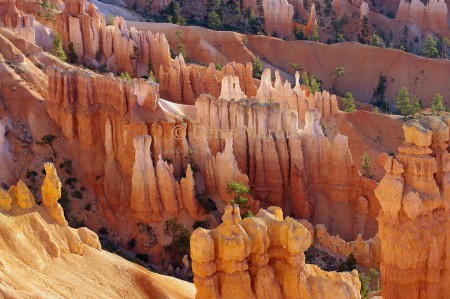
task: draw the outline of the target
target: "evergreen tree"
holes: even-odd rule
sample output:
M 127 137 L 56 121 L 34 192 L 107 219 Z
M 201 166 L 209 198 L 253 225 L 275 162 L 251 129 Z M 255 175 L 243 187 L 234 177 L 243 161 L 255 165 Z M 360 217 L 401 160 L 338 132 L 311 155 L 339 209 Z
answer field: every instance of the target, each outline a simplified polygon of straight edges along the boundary
M 440 39 L 439 40 L 438 46 L 439 50 L 439 57 L 443 59 L 448 59 L 447 48 L 447 47 L 450 43 L 449 39 L 446 37 L 444 37 Z
M 412 108 L 411 102 L 410 100 L 409 93 L 406 87 L 402 87 L 395 98 L 396 100 L 396 107 L 403 116 L 406 116 L 411 114 Z
M 385 99 L 386 83 L 387 80 L 385 76 L 381 73 L 379 73 L 378 80 L 378 84 L 373 94 L 373 104 L 381 108 L 386 112 L 390 111 L 389 110 L 389 107 L 388 103 Z
M 214 30 L 215 30 L 222 27 L 222 22 L 220 18 L 220 17 L 216 11 L 213 11 L 209 13 L 207 17 L 208 23 L 208 27 Z
M 304 40 L 305 38 L 302 28 L 299 25 L 298 27 L 294 26 L 294 34 L 296 39 L 299 40 Z
M 354 99 L 353 95 L 349 92 L 346 92 L 344 98 L 342 98 L 342 101 L 345 113 L 346 112 L 351 112 L 356 111 L 355 102 L 354 104 Z
M 263 69 L 262 63 L 259 57 L 260 56 L 257 56 L 253 57 L 252 66 L 253 64 L 253 77 L 259 79 L 261 79 L 261 77 Z
M 370 46 L 380 47 L 381 45 L 381 39 L 380 35 L 377 34 L 379 33 L 374 32 L 372 35 L 370 40 L 369 43 Z
M 441 113 L 439 112 L 445 111 L 445 108 L 443 104 L 443 100 L 442 96 L 438 93 L 436 93 L 433 98 L 431 104 L 431 108 L 434 115 L 438 115 Z
M 437 42 L 433 37 L 432 35 L 428 35 L 425 42 L 422 54 L 424 57 L 431 58 L 438 58 L 439 56 L 439 52 L 437 48 Z
M 310 78 L 310 91 L 313 93 L 319 92 L 321 89 L 321 82 L 316 75 L 311 75 Z
M 332 85 L 332 91 L 333 93 L 337 93 L 337 87 L 338 79 L 342 76 L 344 76 L 346 72 L 344 67 L 341 66 L 334 69 L 330 74 L 335 76 L 335 78 Z
M 411 102 L 411 109 L 410 113 L 413 117 L 414 116 L 421 111 L 422 107 L 422 105 L 420 101 L 418 100 L 416 95 L 415 94 Z
M 369 32 L 368 25 L 368 17 L 366 16 L 364 16 L 361 22 L 360 37 L 360 42 L 364 43 L 365 42 L 365 38 L 367 37 Z
M 67 58 L 65 53 L 62 47 L 62 41 L 60 36 L 59 33 L 56 33 L 53 42 L 52 49 L 53 55 L 54 55 L 60 59 L 62 61 L 66 61 Z
M 312 41 L 314 41 L 319 42 L 319 38 L 317 25 L 315 23 L 313 26 L 313 31 L 311 35 L 310 35 L 308 39 Z
M 244 197 L 244 195 L 248 194 L 249 190 L 246 186 L 239 182 L 233 181 L 232 182 L 228 182 L 227 187 L 227 193 L 233 194 L 233 198 L 230 202 L 231 206 L 237 204 L 239 207 L 241 211 L 241 216 L 244 218 L 254 215 L 248 210 L 247 201 L 248 203 L 248 198 Z
M 301 78 L 303 85 L 305 85 L 309 87 L 310 85 L 308 75 L 306 71 L 303 71 Z

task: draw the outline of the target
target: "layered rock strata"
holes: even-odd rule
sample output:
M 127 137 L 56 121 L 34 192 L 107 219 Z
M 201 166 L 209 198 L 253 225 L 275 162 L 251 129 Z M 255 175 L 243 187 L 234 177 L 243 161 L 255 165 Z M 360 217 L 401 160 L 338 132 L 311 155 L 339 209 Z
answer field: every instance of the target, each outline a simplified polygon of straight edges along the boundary
M 382 293 L 383 298 L 443 298 L 450 292 L 449 255 L 449 234 L 450 230 L 449 211 L 449 187 L 450 156 L 448 152 L 449 131 L 448 126 L 448 119 L 443 119 L 427 117 L 419 121 L 412 120 L 404 124 L 405 143 L 399 147 L 399 153 L 395 156 L 382 155 L 379 160 L 384 166 L 386 173 L 375 192 L 381 206 L 379 217 L 379 236 L 381 240 L 381 259 Z
M 359 292 L 360 284 L 356 270 L 350 273 L 327 272 L 320 270 L 317 266 L 305 264 L 305 258 L 303 253 L 311 244 L 311 237 L 309 231 L 299 223 L 290 217 L 283 218 L 283 213 L 280 207 L 271 207 L 267 210 L 262 210 L 254 217 L 241 219 L 239 207 L 226 206 L 222 219 L 223 223 L 213 230 L 196 229 L 191 237 L 191 248 L 192 266 L 194 274 L 194 283 L 197 289 L 196 298 L 360 298 Z

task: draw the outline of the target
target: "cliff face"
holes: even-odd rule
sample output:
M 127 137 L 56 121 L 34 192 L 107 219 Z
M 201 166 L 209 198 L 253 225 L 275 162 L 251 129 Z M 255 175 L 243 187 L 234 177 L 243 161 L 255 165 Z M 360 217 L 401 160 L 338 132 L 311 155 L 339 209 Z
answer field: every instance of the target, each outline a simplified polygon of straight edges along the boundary
M 325 137 L 320 126 L 320 112 L 312 106 L 313 110 L 304 112 L 305 125 L 302 131 L 298 132 L 299 125 L 304 123 L 298 119 L 297 111 L 280 108 L 280 102 L 260 103 L 253 100 L 230 101 L 203 96 L 196 100 L 198 122 L 205 126 L 209 133 L 204 142 L 209 144 L 210 151 L 213 155 L 225 148 L 224 138 L 226 134 L 233 134 L 233 152 L 240 170 L 248 175 L 249 185 L 253 187 L 258 200 L 287 208 L 299 217 L 306 218 L 313 217 L 314 223 L 323 223 L 334 234 L 338 234 L 348 240 L 353 240 L 360 233 L 372 237 L 376 231 L 376 217 L 379 207 L 372 190 L 376 187 L 375 182 L 361 176 L 352 160 L 346 137 L 338 134 L 333 142 Z M 311 100 L 315 98 L 314 104 L 319 106 L 326 111 L 330 111 L 330 102 L 326 105 L 318 92 Z M 360 201 L 366 201 L 367 209 L 360 208 Z M 355 225 L 352 220 L 356 216 L 360 221 Z M 346 215 L 348 221 L 342 221 L 342 215 Z M 341 173 L 340 177 L 331 174 L 337 172 Z
M 399 149 L 398 155 L 394 157 L 385 155 L 380 156 L 380 161 L 385 168 L 386 174 L 375 191 L 381 205 L 379 220 L 379 236 L 381 240 L 381 256 L 382 294 L 383 298 L 441 298 L 450 292 L 449 286 L 450 278 L 448 267 L 450 263 L 449 256 L 448 238 L 450 229 L 448 208 L 449 196 L 448 190 L 449 178 L 449 155 L 447 150 L 449 138 L 448 119 L 440 119 L 436 117 L 427 117 L 419 121 L 412 120 L 404 124 L 405 142 Z
M 421 27 L 435 32 L 441 34 L 446 34 L 448 31 L 448 25 L 447 21 L 448 11 L 447 6 L 444 0 L 431 0 L 425 5 L 419 0 L 413 0 L 409 2 L 404 0 L 401 0 L 396 15 L 397 20 L 416 24 Z
M 35 43 L 35 32 L 33 28 L 34 19 L 34 15 L 28 15 L 16 8 L 16 0 L 0 0 L 0 26 L 5 27 L 14 32 L 23 38 L 27 41 L 31 43 Z
M 294 7 L 285 0 L 263 0 L 264 18 L 264 28 L 267 33 L 277 36 L 287 38 L 291 38 L 293 35 L 293 25 Z
M 222 219 L 223 223 L 213 230 L 196 229 L 191 237 L 191 248 L 192 266 L 194 274 L 194 283 L 197 289 L 196 298 L 319 298 L 359 298 L 360 283 L 356 271 L 349 273 L 324 272 L 316 266 L 305 264 L 305 258 L 303 252 L 311 245 L 311 235 L 305 227 L 290 217 L 283 218 L 283 211 L 278 207 L 269 207 L 267 211 L 262 209 L 255 217 L 241 219 L 239 208 L 227 206 Z
M 187 192 L 185 199 L 181 196 L 179 183 L 175 181 L 188 166 L 186 159 L 188 148 L 185 130 L 181 136 L 173 136 L 174 127 L 187 125 L 179 120 L 166 120 L 158 104 L 159 97 L 157 84 L 143 79 L 135 79 L 129 82 L 114 77 L 102 76 L 80 69 L 63 71 L 57 68 L 49 68 L 47 72 L 49 79 L 49 101 L 46 107 L 50 116 L 61 129 L 66 139 L 77 145 L 73 150 L 80 162 L 80 167 L 89 183 L 98 184 L 101 177 L 105 201 L 100 203 L 106 211 L 121 215 L 121 211 L 129 206 L 135 217 L 150 222 L 161 221 L 163 209 L 174 216 L 186 206 L 194 219 L 199 206 Z M 194 181 L 192 175 L 185 178 L 184 188 L 192 194 Z M 81 150 L 92 154 L 78 156 Z M 162 158 L 171 161 L 172 165 L 163 162 Z

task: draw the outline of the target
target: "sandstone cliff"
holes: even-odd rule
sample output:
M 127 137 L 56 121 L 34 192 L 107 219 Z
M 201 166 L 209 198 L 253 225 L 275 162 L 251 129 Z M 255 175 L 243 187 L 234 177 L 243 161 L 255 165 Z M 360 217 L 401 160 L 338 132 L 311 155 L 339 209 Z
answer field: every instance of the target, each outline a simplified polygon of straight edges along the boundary
M 375 191 L 381 206 L 379 218 L 379 236 L 381 240 L 381 257 L 382 293 L 383 298 L 441 298 L 449 294 L 449 276 L 448 272 L 449 258 L 448 240 L 449 230 L 448 204 L 449 164 L 448 144 L 449 138 L 448 119 L 440 119 L 436 117 L 427 117 L 419 121 L 412 120 L 404 124 L 405 143 L 399 147 L 399 153 L 395 156 L 381 155 L 380 161 L 386 170 L 386 174 Z
M 198 229 L 191 235 L 191 256 L 193 261 L 194 283 L 197 289 L 196 298 L 350 298 L 360 298 L 359 292 L 360 284 L 357 272 L 345 273 L 327 272 L 320 270 L 317 266 L 305 264 L 305 258 L 303 252 L 311 245 L 311 237 L 309 231 L 299 223 L 290 217 L 283 218 L 283 213 L 280 207 L 269 207 L 267 211 L 262 209 L 255 217 L 241 219 L 239 207 L 226 206 L 222 219 L 223 223 L 213 230 Z
M 425 28 L 440 34 L 444 34 L 448 33 L 448 25 L 447 21 L 448 11 L 447 6 L 444 0 L 433 0 L 429 1 L 426 5 L 419 0 L 415 0 L 409 1 L 401 0 L 396 15 L 396 19 L 400 21 L 417 24 L 420 27 Z
M 267 33 L 275 36 L 287 38 L 291 38 L 293 35 L 293 25 L 294 7 L 286 0 L 263 0 L 264 20 L 264 28 Z

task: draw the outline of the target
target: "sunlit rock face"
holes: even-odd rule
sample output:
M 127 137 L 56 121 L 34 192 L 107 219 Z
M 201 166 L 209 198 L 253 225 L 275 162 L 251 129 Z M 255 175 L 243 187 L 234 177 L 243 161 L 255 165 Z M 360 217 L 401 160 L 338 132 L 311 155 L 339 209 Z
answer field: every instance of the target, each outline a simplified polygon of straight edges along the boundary
M 450 263 L 448 241 L 450 229 L 449 212 L 449 186 L 450 156 L 447 150 L 449 137 L 448 119 L 440 119 L 436 117 L 427 117 L 420 120 L 411 120 L 403 125 L 405 140 L 403 145 L 399 147 L 399 153 L 394 157 L 383 154 L 379 159 L 387 172 L 375 191 L 381 205 L 381 210 L 378 218 L 379 224 L 379 236 L 381 240 L 381 256 L 382 294 L 383 298 L 444 298 L 450 291 L 449 287 L 450 277 L 448 267 Z
M 444 0 L 431 0 L 425 5 L 419 0 L 405 1 L 407 0 L 401 0 L 397 11 L 396 18 L 397 20 L 416 24 L 420 27 L 433 31 L 440 34 L 444 34 L 448 32 L 448 25 L 447 21 L 448 11 L 447 6 Z
M 193 261 L 194 283 L 197 289 L 196 298 L 329 298 L 359 298 L 360 283 L 356 269 L 350 273 L 327 272 L 320 270 L 317 266 L 305 264 L 305 258 L 303 253 L 311 244 L 311 235 L 305 227 L 295 220 L 289 217 L 283 218 L 283 213 L 280 207 L 270 207 L 266 210 L 261 209 L 256 216 L 245 219 L 241 219 L 239 207 L 226 206 L 222 219 L 223 223 L 214 230 L 196 229 L 191 237 L 191 256 Z

